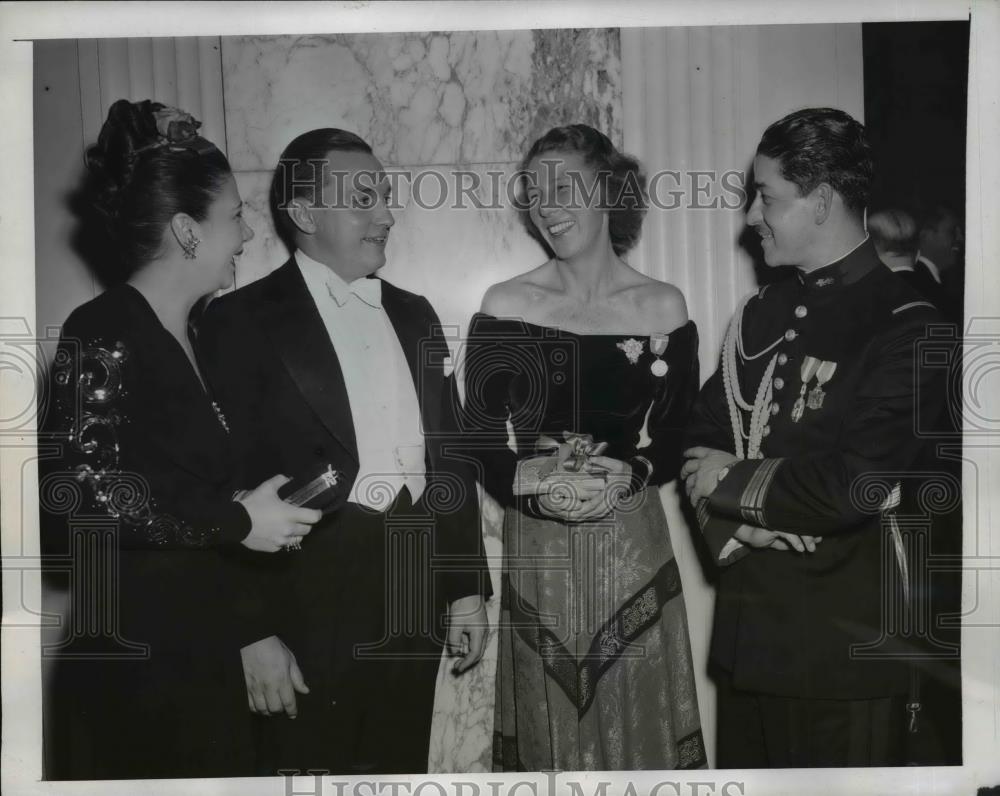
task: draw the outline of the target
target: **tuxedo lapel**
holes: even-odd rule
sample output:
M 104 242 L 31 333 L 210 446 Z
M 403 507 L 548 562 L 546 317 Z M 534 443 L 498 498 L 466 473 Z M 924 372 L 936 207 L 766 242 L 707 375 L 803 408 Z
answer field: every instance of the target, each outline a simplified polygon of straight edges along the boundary
M 261 322 L 274 343 L 280 357 L 304 398 L 325 426 L 354 458 L 358 460 L 358 451 L 349 399 L 340 363 L 318 310 L 307 288 L 296 261 L 292 258 L 276 272 L 263 296 Z
M 433 433 L 440 428 L 440 418 L 442 379 L 443 370 L 439 370 L 447 353 L 447 344 L 439 338 L 431 336 L 430 319 L 426 313 L 422 312 L 416 295 L 406 292 L 382 280 L 382 305 L 392 324 L 405 356 L 412 377 L 420 408 L 425 434 Z

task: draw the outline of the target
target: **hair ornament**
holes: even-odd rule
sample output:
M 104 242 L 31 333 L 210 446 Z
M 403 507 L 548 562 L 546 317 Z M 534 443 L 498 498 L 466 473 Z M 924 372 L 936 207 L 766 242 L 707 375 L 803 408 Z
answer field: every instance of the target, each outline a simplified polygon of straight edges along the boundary
M 187 112 L 172 106 L 165 106 L 152 112 L 158 135 L 158 139 L 135 150 L 132 156 L 137 156 L 147 151 L 166 147 L 173 151 L 191 150 L 197 154 L 202 154 L 216 148 L 214 144 L 203 138 L 196 132 L 203 124 Z
M 178 143 L 190 140 L 197 136 L 197 131 L 201 126 L 201 122 L 197 120 L 190 114 L 175 107 L 165 105 L 162 109 L 153 111 L 157 131 L 161 137 L 172 143 Z

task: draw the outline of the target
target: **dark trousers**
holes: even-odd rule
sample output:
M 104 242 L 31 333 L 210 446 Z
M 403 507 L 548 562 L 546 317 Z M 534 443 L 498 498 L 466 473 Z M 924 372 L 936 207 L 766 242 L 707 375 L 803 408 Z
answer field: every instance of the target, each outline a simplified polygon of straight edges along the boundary
M 854 700 L 806 699 L 776 696 L 734 689 L 729 673 L 723 673 L 717 678 L 718 720 L 717 767 L 721 769 L 895 766 L 902 764 L 905 721 L 904 696 Z
M 337 512 L 335 520 L 312 532 L 304 541 L 293 576 L 294 610 L 301 613 L 285 640 L 299 664 L 311 693 L 297 695 L 298 715 L 294 721 L 283 716 L 260 719 L 258 725 L 263 775 L 284 771 L 320 770 L 338 774 L 426 773 L 435 684 L 442 650 L 444 599 L 434 580 L 431 562 L 433 534 L 428 515 L 420 503 L 414 508 L 405 487 L 387 512 L 379 513 L 350 503 Z

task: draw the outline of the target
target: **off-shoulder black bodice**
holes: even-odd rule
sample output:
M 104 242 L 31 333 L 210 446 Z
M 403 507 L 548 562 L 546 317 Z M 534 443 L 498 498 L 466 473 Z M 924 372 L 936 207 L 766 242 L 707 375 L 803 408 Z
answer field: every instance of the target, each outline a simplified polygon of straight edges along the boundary
M 664 484 L 676 477 L 681 462 L 682 438 L 691 405 L 698 389 L 697 327 L 690 321 L 670 332 L 666 348 L 660 356 L 668 369 L 663 376 L 653 371 L 657 356 L 651 351 L 649 335 L 584 335 L 535 324 L 478 313 L 472 319 L 465 359 L 465 427 L 471 437 L 486 489 L 505 505 L 512 505 L 511 489 L 517 458 L 533 453 L 534 443 L 543 434 L 560 440 L 563 431 L 591 434 L 596 442 L 608 442 L 606 455 L 625 460 L 639 454 L 653 463 L 652 485 Z M 508 446 L 507 419 L 513 426 L 517 449 L 516 455 Z

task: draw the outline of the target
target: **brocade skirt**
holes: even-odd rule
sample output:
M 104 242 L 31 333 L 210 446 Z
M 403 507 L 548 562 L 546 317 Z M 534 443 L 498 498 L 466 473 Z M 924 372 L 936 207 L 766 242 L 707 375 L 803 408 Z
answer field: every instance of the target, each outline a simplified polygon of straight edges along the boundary
M 682 587 L 658 490 L 648 488 L 601 521 L 575 524 L 529 517 L 509 508 L 504 520 L 504 557 L 494 745 L 495 771 L 693 769 L 706 767 Z

